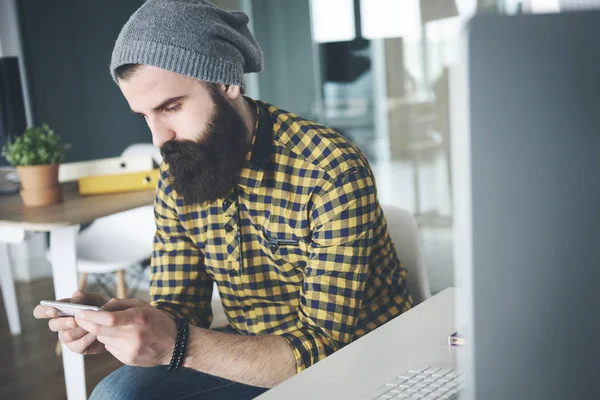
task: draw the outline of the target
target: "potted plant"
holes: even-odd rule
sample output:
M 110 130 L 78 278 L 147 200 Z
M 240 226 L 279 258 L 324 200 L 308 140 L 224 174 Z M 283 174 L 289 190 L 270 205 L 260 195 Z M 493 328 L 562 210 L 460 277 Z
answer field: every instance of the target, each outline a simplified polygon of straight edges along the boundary
M 69 144 L 60 144 L 60 139 L 46 123 L 40 126 L 34 126 L 27 128 L 23 135 L 19 136 L 11 143 L 7 143 L 2 150 L 2 154 L 8 162 L 15 166 L 21 182 L 21 197 L 26 207 L 38 207 L 62 202 L 62 193 L 58 178 L 59 164 L 64 160 Z

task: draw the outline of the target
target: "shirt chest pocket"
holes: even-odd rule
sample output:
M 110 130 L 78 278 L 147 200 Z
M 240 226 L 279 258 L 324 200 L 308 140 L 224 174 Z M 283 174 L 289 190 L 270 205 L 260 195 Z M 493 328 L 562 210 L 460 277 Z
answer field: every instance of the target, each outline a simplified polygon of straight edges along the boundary
M 280 273 L 287 274 L 297 274 L 303 271 L 306 265 L 308 258 L 308 248 L 302 238 L 297 237 L 289 230 L 284 230 L 278 229 L 276 232 L 268 227 L 263 228 L 261 240 L 262 253 L 268 257 L 274 266 L 278 269 Z

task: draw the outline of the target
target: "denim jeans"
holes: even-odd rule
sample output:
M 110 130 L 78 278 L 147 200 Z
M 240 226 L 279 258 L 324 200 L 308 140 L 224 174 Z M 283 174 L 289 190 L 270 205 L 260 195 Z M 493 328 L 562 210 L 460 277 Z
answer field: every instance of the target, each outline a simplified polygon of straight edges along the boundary
M 253 399 L 269 389 L 246 385 L 200 372 L 192 369 L 181 369 L 177 371 L 167 371 L 165 366 L 159 366 L 150 368 L 123 366 L 102 380 L 95 388 L 89 400 L 225 400 L 242 400 Z M 214 330 L 232 334 L 237 333 L 228 326 Z
M 191 369 L 181 369 L 175 372 L 167 371 L 164 365 L 150 368 L 123 366 L 112 373 L 98 384 L 91 395 L 90 400 L 191 400 L 240 400 L 253 399 L 269 389 L 250 386 L 213 376 Z

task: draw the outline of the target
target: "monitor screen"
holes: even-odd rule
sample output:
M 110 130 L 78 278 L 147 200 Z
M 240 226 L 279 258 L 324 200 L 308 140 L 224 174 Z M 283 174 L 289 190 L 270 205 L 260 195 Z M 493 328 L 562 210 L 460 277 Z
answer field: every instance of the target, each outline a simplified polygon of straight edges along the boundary
M 21 80 L 21 76 L 19 68 L 19 61 L 17 57 L 0 57 L 0 147 L 4 146 L 7 141 L 14 137 L 22 134 L 26 128 L 26 120 Z M 0 157 L 0 165 L 7 165 L 6 161 L 4 157 Z

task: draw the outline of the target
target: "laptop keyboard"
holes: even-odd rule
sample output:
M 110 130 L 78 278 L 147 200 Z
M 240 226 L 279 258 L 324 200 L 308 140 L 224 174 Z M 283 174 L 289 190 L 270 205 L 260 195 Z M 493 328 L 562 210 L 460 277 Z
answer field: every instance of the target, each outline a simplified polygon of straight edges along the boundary
M 458 399 L 459 391 L 464 388 L 464 374 L 458 372 L 453 369 L 433 368 L 420 368 L 418 369 L 413 369 L 402 375 L 384 384 L 361 399 L 362 400 L 389 400 L 393 399 L 412 400 L 453 400 Z

